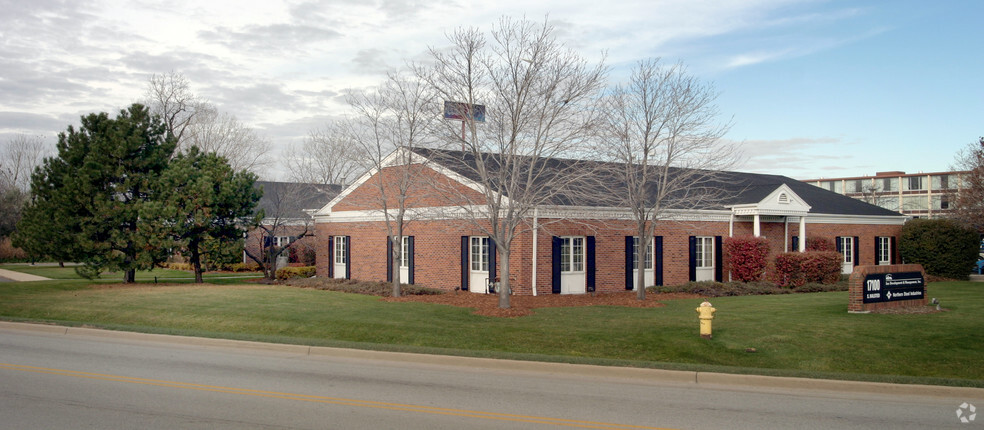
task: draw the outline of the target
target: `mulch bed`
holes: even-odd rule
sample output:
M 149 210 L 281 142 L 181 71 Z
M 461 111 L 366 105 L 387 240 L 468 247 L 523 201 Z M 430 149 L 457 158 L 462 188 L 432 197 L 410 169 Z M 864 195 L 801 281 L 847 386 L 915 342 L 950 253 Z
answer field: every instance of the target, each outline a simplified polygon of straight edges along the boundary
M 701 298 L 702 296 L 686 293 L 675 293 L 647 294 L 644 301 L 637 300 L 635 292 L 603 293 L 575 295 L 565 295 L 551 294 L 535 296 L 519 295 L 510 296 L 510 309 L 499 309 L 497 295 L 482 294 L 466 292 L 457 292 L 437 295 L 422 295 L 406 296 L 397 298 L 385 297 L 380 299 L 389 302 L 419 302 L 441 304 L 475 309 L 475 314 L 494 317 L 519 317 L 533 314 L 534 309 L 550 307 L 599 306 L 616 306 L 650 308 L 664 306 L 660 301 L 679 299 Z

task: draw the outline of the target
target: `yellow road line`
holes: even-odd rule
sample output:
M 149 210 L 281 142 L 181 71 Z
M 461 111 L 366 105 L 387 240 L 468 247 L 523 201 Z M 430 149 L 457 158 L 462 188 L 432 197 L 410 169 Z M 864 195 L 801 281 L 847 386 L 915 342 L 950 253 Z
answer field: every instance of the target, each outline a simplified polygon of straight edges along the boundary
M 665 428 L 565 419 L 500 413 L 384 402 L 310 395 L 209 385 L 172 381 L 151 379 L 30 366 L 0 363 L 0 368 L 12 370 L 127 383 L 243 395 L 351 406 L 475 418 L 493 420 L 555 425 L 559 426 L 598 429 L 616 429 L 673 430 Z

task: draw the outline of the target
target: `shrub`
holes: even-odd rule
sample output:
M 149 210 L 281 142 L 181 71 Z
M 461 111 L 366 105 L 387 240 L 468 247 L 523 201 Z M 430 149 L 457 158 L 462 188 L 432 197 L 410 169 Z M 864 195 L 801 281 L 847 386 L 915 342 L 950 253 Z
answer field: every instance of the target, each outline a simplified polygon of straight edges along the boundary
M 836 246 L 833 239 L 825 237 L 807 237 L 805 249 L 807 251 L 836 251 Z
M 260 271 L 260 268 L 258 264 L 254 262 L 248 263 L 237 263 L 229 265 L 227 268 L 223 269 L 234 272 L 253 272 Z
M 0 261 L 10 262 L 19 261 L 27 261 L 28 257 L 27 253 L 21 249 L 13 246 L 9 237 L 0 238 Z
M 974 230 L 960 225 L 955 221 L 947 219 L 912 219 L 903 226 L 899 247 L 899 253 L 903 261 L 910 264 L 921 264 L 928 274 L 954 279 L 966 280 L 978 258 L 980 235 Z
M 289 267 L 289 266 L 276 270 L 276 279 L 283 280 L 293 278 L 308 278 L 316 275 L 316 269 L 314 266 L 294 267 Z
M 729 237 L 724 240 L 723 245 L 725 249 L 729 268 L 733 279 L 740 282 L 748 282 L 762 280 L 768 262 L 769 246 L 767 239 L 762 237 Z
M 810 252 L 790 252 L 777 255 L 774 263 L 773 282 L 782 287 L 791 287 L 798 288 L 808 283 L 834 284 L 840 280 L 841 264 L 842 258 L 841 254 L 834 251 L 812 251 Z
M 388 282 L 374 282 L 344 279 L 340 279 L 317 277 L 315 278 L 299 278 L 286 280 L 284 284 L 301 288 L 314 288 L 320 290 L 326 290 L 386 297 L 392 296 L 392 284 Z M 409 285 L 405 284 L 401 286 L 401 294 L 405 296 L 412 295 L 432 295 L 445 294 L 445 291 L 416 285 Z

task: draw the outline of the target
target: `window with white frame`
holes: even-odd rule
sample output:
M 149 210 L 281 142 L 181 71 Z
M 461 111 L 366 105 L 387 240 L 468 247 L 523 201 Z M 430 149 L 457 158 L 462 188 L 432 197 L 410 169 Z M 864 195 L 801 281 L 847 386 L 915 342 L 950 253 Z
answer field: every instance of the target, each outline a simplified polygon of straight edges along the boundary
M 878 261 L 877 264 L 882 265 L 886 265 L 891 264 L 891 247 L 892 237 L 876 237 L 878 254 L 877 257 Z
M 339 265 L 347 263 L 347 236 L 334 236 L 334 262 Z
M 646 244 L 646 249 L 644 259 L 644 270 L 653 270 L 653 257 L 652 240 Z M 639 266 L 639 254 L 640 242 L 639 237 L 633 237 L 633 255 L 632 270 L 638 270 Z
M 471 237 L 470 241 L 471 245 L 471 270 L 476 271 L 489 272 L 489 237 Z
M 696 237 L 695 245 L 696 255 L 696 268 L 714 268 L 714 237 Z
M 399 266 L 402 268 L 409 268 L 409 236 L 402 236 L 400 257 Z
M 853 237 L 846 236 L 840 238 L 840 244 L 841 252 L 843 256 L 843 263 L 854 263 L 853 248 Z
M 278 247 L 283 247 L 288 245 L 293 242 L 296 238 L 292 236 L 276 236 L 274 239 L 274 245 Z
M 585 250 L 584 245 L 585 237 L 563 237 L 561 240 L 561 272 L 584 272 Z

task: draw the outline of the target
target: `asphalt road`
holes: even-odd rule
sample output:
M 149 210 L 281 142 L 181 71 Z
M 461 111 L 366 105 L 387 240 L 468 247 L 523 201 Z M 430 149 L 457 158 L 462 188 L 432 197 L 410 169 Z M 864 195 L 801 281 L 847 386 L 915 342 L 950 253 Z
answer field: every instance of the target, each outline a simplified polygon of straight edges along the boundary
M 495 428 L 722 429 L 800 428 L 805 429 L 872 429 L 981 428 L 984 419 L 963 425 L 954 413 L 963 401 L 984 406 L 984 390 L 942 390 L 899 388 L 898 394 L 852 385 L 849 391 L 680 382 L 677 374 L 638 370 L 613 372 L 593 366 L 551 365 L 453 358 L 417 359 L 411 354 L 370 353 L 300 347 L 285 347 L 194 339 L 178 340 L 59 328 L 41 332 L 0 325 L 0 427 L 28 429 L 74 428 L 125 429 L 203 428 L 212 429 L 491 429 Z

